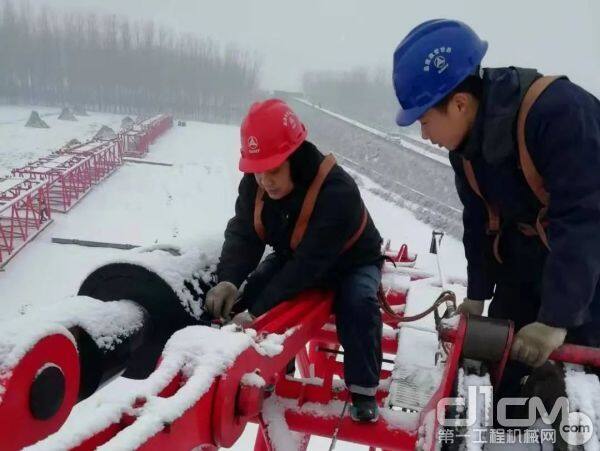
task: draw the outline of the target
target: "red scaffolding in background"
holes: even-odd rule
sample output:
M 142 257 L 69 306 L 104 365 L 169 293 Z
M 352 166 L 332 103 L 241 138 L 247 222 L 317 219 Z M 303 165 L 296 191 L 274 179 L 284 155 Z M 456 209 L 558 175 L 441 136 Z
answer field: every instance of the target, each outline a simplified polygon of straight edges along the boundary
M 64 155 L 56 153 L 40 159 L 21 168 L 13 169 L 12 174 L 18 177 L 36 181 L 46 181 L 50 208 L 55 211 L 66 213 L 90 190 L 93 183 L 91 159 L 85 156 L 71 155 Z
M 9 260 L 43 229 L 51 223 L 51 217 L 48 186 L 47 182 L 39 180 L 15 178 L 2 178 L 0 182 L 0 267 L 4 266 Z
M 137 124 L 130 130 L 120 134 L 118 138 L 123 148 L 123 156 L 139 158 L 143 156 L 148 152 L 149 146 L 162 134 L 172 127 L 173 119 L 170 115 L 161 114 L 148 119 Z
M 115 139 L 90 141 L 73 147 L 67 147 L 12 171 L 13 178 L 0 179 L 0 267 L 51 222 L 50 210 L 66 213 L 96 184 L 100 182 L 122 165 L 124 155 L 139 157 L 146 154 L 150 144 L 171 127 L 173 122 L 172 116 L 160 114 L 137 124 L 132 131 L 121 133 Z
M 113 140 L 103 141 L 92 141 L 73 147 L 61 149 L 59 153 L 66 155 L 74 155 L 89 158 L 93 183 L 96 184 L 115 171 L 123 163 L 122 146 L 118 138 Z

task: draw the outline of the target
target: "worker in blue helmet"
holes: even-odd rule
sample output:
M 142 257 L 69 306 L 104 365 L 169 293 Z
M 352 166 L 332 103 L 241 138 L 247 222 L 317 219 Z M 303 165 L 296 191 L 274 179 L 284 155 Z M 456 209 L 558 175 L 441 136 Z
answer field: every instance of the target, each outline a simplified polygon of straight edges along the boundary
M 489 316 L 513 320 L 518 331 L 512 348 L 513 366 L 522 365 L 521 375 L 545 363 L 552 351 L 566 341 L 592 346 L 600 346 L 600 102 L 591 94 L 564 77 L 544 77 L 535 70 L 514 67 L 482 69 L 480 64 L 489 46 L 470 27 L 460 21 L 439 19 L 425 22 L 412 30 L 396 48 L 393 63 L 393 83 L 400 106 L 396 119 L 398 125 L 407 126 L 419 120 L 423 138 L 448 149 L 459 196 L 463 204 L 464 243 L 468 277 L 467 299 L 460 307 L 461 313 L 482 314 L 485 300 L 490 299 Z

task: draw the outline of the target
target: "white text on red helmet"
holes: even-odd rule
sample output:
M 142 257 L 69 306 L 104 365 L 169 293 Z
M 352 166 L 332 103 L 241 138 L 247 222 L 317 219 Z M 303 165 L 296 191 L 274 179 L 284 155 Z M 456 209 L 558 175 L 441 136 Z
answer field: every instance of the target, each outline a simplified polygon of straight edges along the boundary
M 289 111 L 284 114 L 283 119 L 283 125 L 290 128 L 295 129 L 297 125 L 297 119 L 294 113 Z
M 248 153 L 253 154 L 259 153 L 260 151 L 257 138 L 253 136 L 249 136 L 247 145 L 248 149 Z

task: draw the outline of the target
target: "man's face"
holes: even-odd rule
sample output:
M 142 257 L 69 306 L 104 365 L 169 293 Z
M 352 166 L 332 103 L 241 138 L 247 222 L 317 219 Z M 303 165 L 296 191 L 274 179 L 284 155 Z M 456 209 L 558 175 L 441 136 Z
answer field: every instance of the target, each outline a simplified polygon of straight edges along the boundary
M 429 109 L 419 120 L 421 127 L 422 138 L 430 141 L 434 144 L 452 151 L 459 147 L 466 137 L 470 130 L 474 121 L 477 109 L 477 102 L 472 96 L 459 93 L 454 96 L 445 107 L 436 108 L 436 107 Z
M 285 161 L 282 165 L 269 171 L 254 174 L 257 182 L 265 191 L 271 199 L 277 200 L 283 198 L 292 191 L 294 187 L 290 171 L 290 165 L 289 161 Z

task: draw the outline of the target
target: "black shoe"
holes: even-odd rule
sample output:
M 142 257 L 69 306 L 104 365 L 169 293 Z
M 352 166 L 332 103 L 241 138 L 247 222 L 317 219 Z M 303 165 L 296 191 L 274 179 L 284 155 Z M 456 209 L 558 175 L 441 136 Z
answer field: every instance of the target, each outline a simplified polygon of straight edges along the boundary
M 376 422 L 379 416 L 379 412 L 377 402 L 375 396 L 370 396 L 353 393 L 351 394 L 352 400 L 352 405 L 350 409 L 350 414 L 352 419 L 357 422 Z

